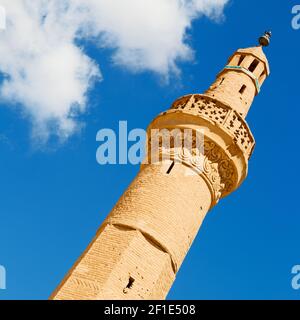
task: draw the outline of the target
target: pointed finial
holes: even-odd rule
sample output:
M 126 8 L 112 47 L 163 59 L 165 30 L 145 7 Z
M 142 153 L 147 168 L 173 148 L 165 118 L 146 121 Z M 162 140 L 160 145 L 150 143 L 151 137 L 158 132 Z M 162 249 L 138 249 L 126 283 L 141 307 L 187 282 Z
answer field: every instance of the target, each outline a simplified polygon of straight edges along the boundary
M 259 43 L 261 46 L 265 47 L 269 46 L 272 35 L 272 32 L 270 31 L 266 31 L 263 36 L 262 35 L 259 39 Z

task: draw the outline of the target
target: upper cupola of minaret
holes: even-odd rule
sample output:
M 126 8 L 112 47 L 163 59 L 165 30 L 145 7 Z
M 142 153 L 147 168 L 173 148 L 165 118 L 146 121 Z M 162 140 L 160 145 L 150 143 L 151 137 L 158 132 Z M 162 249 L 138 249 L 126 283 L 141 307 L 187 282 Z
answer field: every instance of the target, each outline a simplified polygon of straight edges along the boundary
M 227 64 L 223 70 L 218 75 L 216 80 L 206 92 L 205 94 L 218 100 L 228 105 L 239 113 L 242 117 L 246 117 L 254 98 L 260 91 L 261 86 L 269 75 L 270 71 L 268 60 L 263 51 L 263 47 L 268 46 L 270 42 L 271 32 L 266 32 L 263 36 L 259 38 L 259 46 L 242 49 L 237 50 L 229 59 Z

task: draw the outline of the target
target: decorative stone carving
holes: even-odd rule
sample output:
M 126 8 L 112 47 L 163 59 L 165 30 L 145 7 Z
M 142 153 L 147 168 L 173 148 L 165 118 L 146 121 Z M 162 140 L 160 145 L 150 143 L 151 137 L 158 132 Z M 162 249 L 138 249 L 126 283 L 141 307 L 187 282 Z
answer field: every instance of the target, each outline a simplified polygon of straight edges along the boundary
M 212 121 L 224 131 L 233 137 L 234 141 L 246 156 L 248 160 L 252 154 L 255 145 L 255 141 L 251 132 L 245 120 L 234 110 L 230 107 L 223 104 L 222 103 L 204 95 L 195 95 L 185 96 L 175 101 L 171 108 L 167 113 L 174 112 L 174 111 L 192 114 L 200 117 L 209 121 Z
M 155 154 L 157 160 L 161 161 L 165 159 L 171 160 L 182 163 L 193 168 L 195 172 L 204 177 L 209 184 L 213 197 L 213 204 L 217 203 L 221 196 L 229 193 L 233 190 L 237 183 L 237 176 L 234 164 L 229 158 L 227 154 L 214 142 L 206 137 L 204 139 L 204 144 L 200 145 L 199 144 L 196 139 L 196 133 L 193 131 L 191 146 L 191 150 L 184 148 L 184 140 L 188 137 L 183 134 L 184 129 L 180 130 L 177 129 L 179 134 L 175 137 L 171 135 L 166 137 L 167 133 L 165 130 L 158 132 L 159 146 L 153 145 L 159 149 L 153 150 L 152 142 L 149 138 L 148 149 L 150 151 L 147 156 L 148 163 L 154 163 L 153 159 L 151 159 L 151 155 Z M 170 138 L 170 145 L 167 147 L 163 147 L 163 138 Z

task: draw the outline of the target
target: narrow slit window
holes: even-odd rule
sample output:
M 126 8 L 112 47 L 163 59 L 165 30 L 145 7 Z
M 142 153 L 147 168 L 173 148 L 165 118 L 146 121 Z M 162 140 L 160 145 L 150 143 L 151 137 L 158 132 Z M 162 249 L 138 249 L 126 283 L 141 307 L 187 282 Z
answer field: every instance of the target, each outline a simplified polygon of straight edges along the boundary
M 254 72 L 259 63 L 259 62 L 256 58 L 251 64 L 249 67 L 249 70 L 250 72 Z
M 127 289 L 131 289 L 135 280 L 131 277 L 130 276 L 128 283 L 126 287 Z
M 243 85 L 239 91 L 240 94 L 244 94 L 244 93 L 246 89 L 246 85 Z
M 222 78 L 219 85 L 222 85 L 225 79 L 226 78 Z
M 169 175 L 174 167 L 175 163 L 174 160 L 167 171 L 167 175 L 168 173 Z
M 245 55 L 241 55 L 238 63 L 238 65 L 239 67 L 244 60 L 245 58 Z
M 262 81 L 265 76 L 265 71 L 263 71 L 260 76 L 259 79 L 260 83 Z
M 129 291 L 132 287 L 135 281 L 135 279 L 131 277 L 130 276 L 128 282 L 127 286 L 123 289 L 123 291 L 125 294 L 128 293 L 128 289 Z

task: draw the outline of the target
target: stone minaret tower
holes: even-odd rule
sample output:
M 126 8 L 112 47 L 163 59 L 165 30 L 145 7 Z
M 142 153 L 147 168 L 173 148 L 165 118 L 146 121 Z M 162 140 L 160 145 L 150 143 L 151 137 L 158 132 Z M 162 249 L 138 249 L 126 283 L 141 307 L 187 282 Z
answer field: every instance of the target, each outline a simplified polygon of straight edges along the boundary
M 151 162 L 143 164 L 139 173 L 107 218 L 86 250 L 75 264 L 51 298 L 59 300 L 80 299 L 165 299 L 178 271 L 207 213 L 223 197 L 227 196 L 239 187 L 247 175 L 248 161 L 253 151 L 255 143 L 253 136 L 245 119 L 254 98 L 260 91 L 261 86 L 270 73 L 268 62 L 262 47 L 269 44 L 271 33 L 267 32 L 260 39 L 260 46 L 236 51 L 210 88 L 203 94 L 191 94 L 178 99 L 173 104 L 171 109 L 161 114 L 150 124 L 149 131 L 148 147 L 152 147 L 151 129 L 191 129 L 193 133 L 204 132 L 202 158 L 197 151 L 194 138 L 191 152 L 186 152 L 185 148 L 176 148 L 173 141 L 168 149 L 158 146 L 160 156 L 155 163 Z M 163 155 L 168 155 L 170 160 L 164 160 Z

